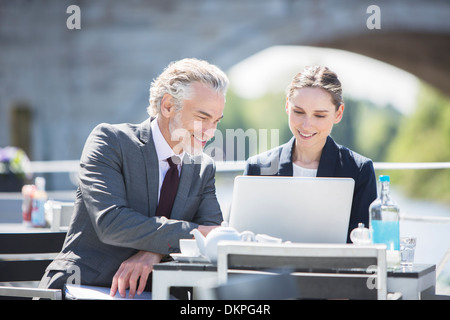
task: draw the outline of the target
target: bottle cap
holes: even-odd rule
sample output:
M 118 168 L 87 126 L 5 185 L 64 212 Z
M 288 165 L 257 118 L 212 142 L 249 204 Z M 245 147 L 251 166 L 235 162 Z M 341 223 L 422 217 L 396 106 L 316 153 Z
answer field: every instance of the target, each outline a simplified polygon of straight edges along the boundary
M 390 177 L 386 175 L 380 175 L 379 177 L 379 181 L 382 182 L 390 182 Z
M 45 185 L 46 183 L 45 178 L 41 177 L 36 177 L 35 180 L 36 189 L 41 191 L 45 191 Z

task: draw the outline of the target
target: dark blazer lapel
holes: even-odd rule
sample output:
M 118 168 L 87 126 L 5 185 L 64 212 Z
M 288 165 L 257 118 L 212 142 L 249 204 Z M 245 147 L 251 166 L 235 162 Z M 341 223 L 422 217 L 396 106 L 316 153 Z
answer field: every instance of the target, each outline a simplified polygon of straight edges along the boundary
M 317 177 L 332 177 L 336 175 L 334 174 L 338 156 L 339 156 L 339 149 L 333 139 L 328 135 L 327 140 L 322 152 L 317 173 Z
M 159 167 L 157 155 L 151 132 L 151 122 L 155 118 L 151 118 L 141 123 L 140 128 L 140 139 L 143 143 L 140 147 L 145 161 L 145 165 L 144 169 L 146 170 L 148 191 L 147 193 L 148 197 L 149 208 L 150 216 L 154 216 L 156 212 L 157 202 L 158 204 L 159 172 Z
M 281 150 L 280 155 L 278 170 L 278 175 L 281 176 L 293 176 L 292 154 L 292 152 L 295 142 L 295 137 L 292 137 L 289 142 L 283 145 Z
M 181 168 L 180 179 L 178 189 L 173 206 L 171 214 L 171 218 L 176 219 L 183 219 L 182 215 L 186 200 L 187 199 L 193 177 L 195 165 L 194 164 L 194 159 L 189 155 L 186 152 L 183 159 L 183 163 Z

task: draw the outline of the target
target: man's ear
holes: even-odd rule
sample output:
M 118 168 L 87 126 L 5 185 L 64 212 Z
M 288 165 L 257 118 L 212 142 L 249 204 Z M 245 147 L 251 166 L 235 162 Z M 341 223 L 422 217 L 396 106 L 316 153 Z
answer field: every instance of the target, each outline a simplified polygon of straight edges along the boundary
M 172 96 L 166 93 L 161 100 L 161 115 L 167 118 L 169 118 L 175 110 L 174 100 Z

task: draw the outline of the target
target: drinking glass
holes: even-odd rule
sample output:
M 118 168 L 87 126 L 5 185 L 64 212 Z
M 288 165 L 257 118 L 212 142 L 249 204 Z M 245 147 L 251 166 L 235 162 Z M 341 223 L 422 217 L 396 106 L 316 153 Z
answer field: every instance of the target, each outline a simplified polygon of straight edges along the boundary
M 412 267 L 414 262 L 414 257 L 416 242 L 416 238 L 414 237 L 401 237 L 400 240 L 401 265 L 401 266 L 408 267 Z

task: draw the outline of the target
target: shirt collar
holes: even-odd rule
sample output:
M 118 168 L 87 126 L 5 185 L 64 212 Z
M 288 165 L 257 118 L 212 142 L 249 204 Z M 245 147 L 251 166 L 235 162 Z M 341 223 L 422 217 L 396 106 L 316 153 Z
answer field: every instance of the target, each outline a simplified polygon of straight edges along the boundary
M 173 152 L 172 148 L 169 145 L 164 137 L 161 132 L 156 117 L 151 123 L 151 129 L 154 143 L 158 159 L 160 161 L 166 160 L 166 159 L 175 155 L 176 156 L 182 160 L 184 156 L 184 150 L 181 154 L 177 155 Z

